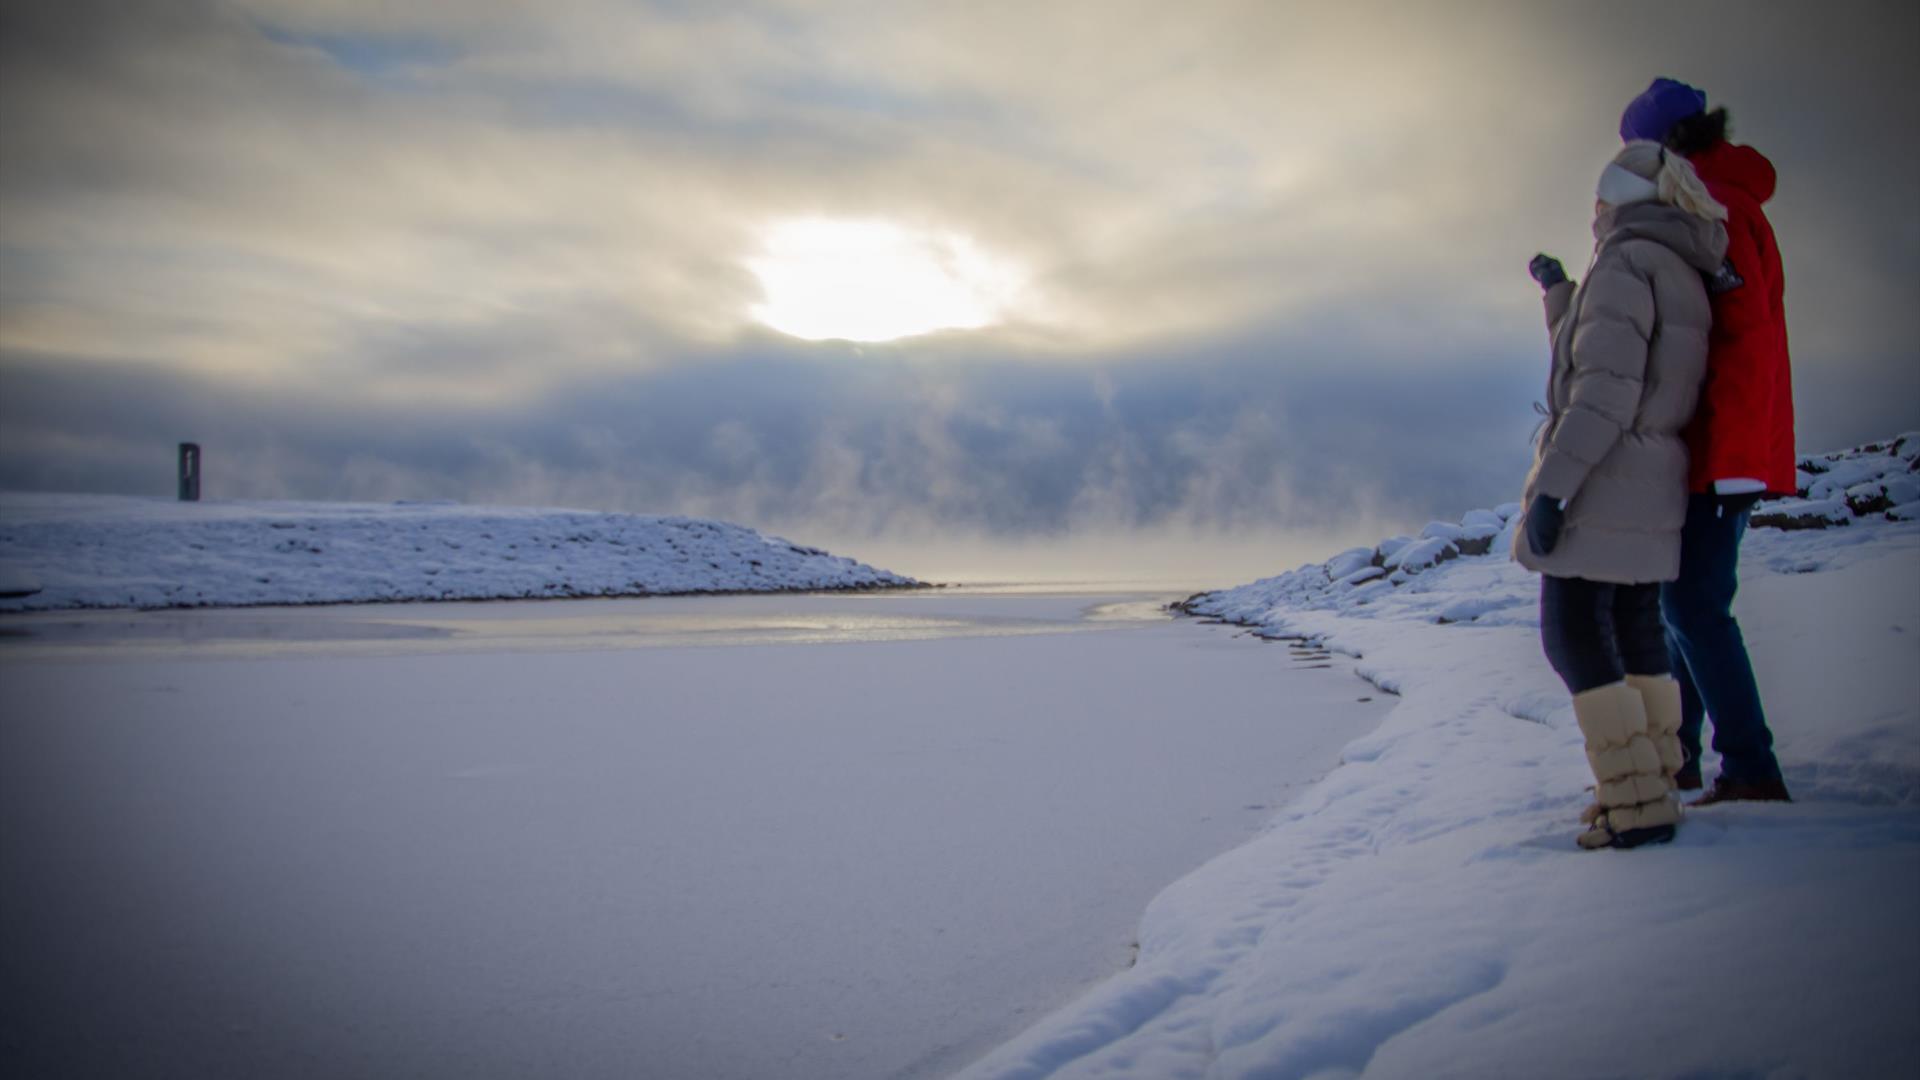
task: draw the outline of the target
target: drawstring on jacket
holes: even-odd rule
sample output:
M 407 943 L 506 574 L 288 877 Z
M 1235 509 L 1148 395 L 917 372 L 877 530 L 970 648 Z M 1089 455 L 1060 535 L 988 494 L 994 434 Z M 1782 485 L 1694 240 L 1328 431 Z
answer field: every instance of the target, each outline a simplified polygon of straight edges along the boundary
M 1537 400 L 1531 404 L 1533 409 L 1541 418 L 1533 430 L 1529 438 L 1529 444 L 1537 447 L 1543 431 L 1552 418 L 1550 410 L 1541 402 Z

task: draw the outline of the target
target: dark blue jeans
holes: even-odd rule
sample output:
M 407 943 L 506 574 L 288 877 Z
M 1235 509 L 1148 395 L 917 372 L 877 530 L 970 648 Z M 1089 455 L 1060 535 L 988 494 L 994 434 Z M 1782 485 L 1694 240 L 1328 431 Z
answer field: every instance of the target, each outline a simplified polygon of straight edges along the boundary
M 1713 747 L 1722 757 L 1721 775 L 1730 782 L 1760 783 L 1781 778 L 1745 641 L 1731 609 L 1738 584 L 1738 554 L 1754 498 L 1691 494 L 1683 532 L 1680 577 L 1661 587 L 1661 609 L 1673 671 L 1682 689 L 1682 722 L 1679 735 L 1690 769 L 1698 770 L 1702 747 L 1703 719 L 1710 714 L 1714 723 Z

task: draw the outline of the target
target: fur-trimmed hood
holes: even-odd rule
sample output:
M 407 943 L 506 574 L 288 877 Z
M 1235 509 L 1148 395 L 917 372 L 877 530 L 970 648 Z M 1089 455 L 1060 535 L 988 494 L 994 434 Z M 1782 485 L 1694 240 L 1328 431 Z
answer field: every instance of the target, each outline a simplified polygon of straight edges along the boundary
M 1752 147 L 1723 141 L 1691 156 L 1688 160 L 1698 174 L 1710 187 L 1727 186 L 1740 190 L 1762 205 L 1772 198 L 1776 191 L 1777 173 L 1770 160 Z
M 1645 202 L 1610 208 L 1596 217 L 1593 226 L 1594 236 L 1601 246 L 1627 239 L 1649 239 L 1671 249 L 1690 265 L 1707 274 L 1719 270 L 1726 256 L 1729 238 L 1725 225 L 1667 204 Z

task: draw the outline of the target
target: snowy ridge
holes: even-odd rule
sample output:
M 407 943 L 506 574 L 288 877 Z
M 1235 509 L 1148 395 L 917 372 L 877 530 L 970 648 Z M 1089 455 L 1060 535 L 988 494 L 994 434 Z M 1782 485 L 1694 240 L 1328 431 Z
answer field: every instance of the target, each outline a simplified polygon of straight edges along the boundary
M 1908 906 L 1920 889 L 1920 526 L 1899 512 L 1920 442 L 1913 437 L 1811 460 L 1850 507 L 1845 528 L 1756 529 L 1745 544 L 1738 612 L 1753 654 L 1794 805 L 1729 804 L 1688 813 L 1674 844 L 1631 852 L 1579 852 L 1573 842 L 1590 781 L 1568 698 L 1542 656 L 1537 634 L 1537 578 L 1510 561 L 1505 545 L 1517 506 L 1481 512 L 1249 585 L 1192 598 L 1187 611 L 1250 626 L 1263 636 L 1304 638 L 1353 657 L 1360 675 L 1403 697 L 1378 730 L 1346 747 L 1341 766 L 1286 809 L 1261 836 L 1164 890 L 1143 916 L 1138 963 L 972 1066 L 966 1077 L 1711 1077 L 1901 1075 L 1920 1054 L 1920 942 Z M 1277 722 L 1312 723 L 1275 702 Z M 1856 488 L 1879 483 L 1884 508 Z
M 1417 537 L 1394 536 L 1241 588 L 1194 597 L 1185 606 L 1189 613 L 1264 626 L 1261 614 L 1281 605 L 1300 609 L 1351 611 L 1412 581 L 1417 575 L 1458 557 L 1490 554 L 1503 561 L 1511 548 L 1521 506 L 1508 502 L 1492 510 L 1472 510 L 1458 523 L 1430 522 Z M 1750 523 L 1754 529 L 1797 530 L 1916 520 L 1920 515 L 1920 433 L 1907 433 L 1892 441 L 1799 458 L 1797 498 L 1757 503 Z M 1446 603 L 1426 608 L 1438 622 L 1474 621 L 1513 605 L 1534 603 L 1531 596 L 1444 590 Z M 1434 593 L 1429 589 L 1414 589 L 1413 594 Z
M 117 607 L 142 608 L 643 595 L 907 587 L 919 584 L 911 579 L 735 525 L 690 518 L 442 504 L 367 504 L 286 502 L 179 502 L 154 498 L 0 493 L 0 611 Z

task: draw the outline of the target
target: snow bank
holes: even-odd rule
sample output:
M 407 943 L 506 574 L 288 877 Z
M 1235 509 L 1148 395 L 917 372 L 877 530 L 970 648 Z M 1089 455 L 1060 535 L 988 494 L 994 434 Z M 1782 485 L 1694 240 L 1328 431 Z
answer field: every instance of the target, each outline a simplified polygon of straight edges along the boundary
M 1920 527 L 1884 510 L 1850 511 L 1846 529 L 1756 529 L 1745 544 L 1739 612 L 1758 670 L 1794 805 L 1731 804 L 1688 813 L 1674 844 L 1629 852 L 1581 852 L 1572 842 L 1590 782 L 1567 696 L 1542 657 L 1537 635 L 1537 581 L 1506 556 L 1516 505 L 1464 517 L 1462 534 L 1500 528 L 1489 555 L 1404 556 L 1423 543 L 1404 537 L 1245 586 L 1192 598 L 1188 610 L 1351 654 L 1364 678 L 1403 697 L 1378 731 L 1347 746 L 1341 766 L 1284 812 L 1261 837 L 1164 890 L 1143 917 L 1138 964 L 973 1066 L 968 1077 L 1650 1076 L 1852 1076 L 1905 1074 L 1920 1055 L 1920 937 L 1910 907 L 1920 892 Z M 1877 482 L 1889 500 L 1920 439 L 1910 438 L 1811 461 L 1844 489 Z M 1425 540 L 1453 540 L 1430 525 Z
M 739 526 L 706 520 L 559 510 L 402 503 L 182 502 L 151 498 L 0 493 L 0 611 L 114 607 L 144 608 L 639 595 L 904 587 L 919 584 L 911 579 Z

